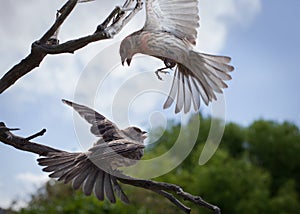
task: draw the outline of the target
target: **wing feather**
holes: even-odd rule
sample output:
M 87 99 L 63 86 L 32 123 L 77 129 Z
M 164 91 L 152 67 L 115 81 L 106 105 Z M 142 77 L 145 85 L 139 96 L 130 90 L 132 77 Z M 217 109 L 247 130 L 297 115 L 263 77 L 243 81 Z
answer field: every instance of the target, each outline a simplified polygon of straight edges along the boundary
M 198 2 L 198 0 L 146 0 L 146 22 L 144 26 L 143 30 L 158 31 L 165 31 L 169 32 L 173 34 L 177 37 L 188 41 L 192 44 L 196 44 L 197 32 L 197 27 L 199 27 Z
M 119 135 L 120 131 L 116 125 L 102 115 L 92 109 L 88 107 L 71 102 L 63 99 L 63 103 L 64 103 L 72 107 L 73 107 L 74 110 L 78 112 L 80 116 L 84 118 L 86 121 L 92 125 L 91 130 L 92 133 L 98 137 L 102 137 L 104 140 L 106 142 L 123 138 Z

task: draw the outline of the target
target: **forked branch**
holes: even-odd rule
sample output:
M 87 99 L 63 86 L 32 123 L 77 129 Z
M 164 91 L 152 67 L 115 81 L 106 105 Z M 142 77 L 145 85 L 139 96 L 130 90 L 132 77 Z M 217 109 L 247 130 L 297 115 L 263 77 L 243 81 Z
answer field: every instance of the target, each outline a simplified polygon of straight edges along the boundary
M 11 86 L 18 80 L 38 66 L 48 54 L 52 54 L 73 53 L 91 43 L 102 40 L 113 38 L 134 16 L 138 12 L 142 9 L 142 0 L 126 0 L 122 8 L 117 6 L 110 14 L 103 23 L 98 26 L 93 34 L 59 44 L 58 39 L 53 43 L 53 35 L 58 34 L 58 30 L 69 15 L 73 10 L 79 1 L 77 0 L 68 0 L 62 8 L 57 11 L 57 16 L 55 22 L 43 36 L 32 44 L 30 54 L 19 63 L 13 66 L 0 80 L 0 94 L 2 93 Z M 131 7 L 131 11 L 127 9 Z M 84 0 L 79 2 L 85 2 Z
M 195 204 L 195 205 L 207 208 L 211 210 L 217 214 L 221 213 L 219 208 L 209 203 L 204 200 L 199 196 L 195 196 L 189 193 L 184 191 L 180 186 L 173 184 L 162 182 L 158 182 L 150 180 L 146 180 L 136 179 L 128 177 L 129 178 L 117 178 L 120 182 L 125 184 L 150 190 L 156 193 L 161 195 L 166 198 L 180 209 L 186 213 L 190 213 L 191 209 L 182 203 L 179 199 L 185 201 L 189 201 Z M 36 137 L 41 136 L 45 133 L 44 129 L 36 134 L 26 138 L 15 135 L 10 132 L 18 129 L 13 129 L 9 128 L 2 122 L 0 122 L 0 141 L 17 149 L 37 154 L 42 156 L 46 156 L 52 152 L 64 152 L 64 151 L 53 148 L 40 144 L 29 141 Z

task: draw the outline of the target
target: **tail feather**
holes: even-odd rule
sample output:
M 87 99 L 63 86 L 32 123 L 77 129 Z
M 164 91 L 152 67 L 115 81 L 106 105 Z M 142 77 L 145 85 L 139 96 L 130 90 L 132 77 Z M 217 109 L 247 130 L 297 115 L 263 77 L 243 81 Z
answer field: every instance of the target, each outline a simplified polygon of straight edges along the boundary
M 191 74 L 190 70 L 183 65 L 182 64 L 178 64 L 174 75 L 172 85 L 167 99 L 164 104 L 164 109 L 169 108 L 175 100 L 176 102 L 175 109 L 175 113 L 180 112 L 183 108 L 185 113 L 189 111 L 191 107 L 192 102 L 195 110 L 196 112 L 200 107 L 200 95 L 206 104 L 209 102 L 209 97 L 208 99 L 207 93 L 200 83 L 199 80 L 192 75 Z
M 44 166 L 48 166 L 59 165 L 69 161 L 75 159 L 77 157 L 79 153 L 69 153 L 65 152 L 60 155 L 62 156 L 56 157 L 57 156 L 52 156 L 45 158 L 39 158 L 38 161 L 39 165 Z
M 66 183 L 67 183 L 73 179 L 79 174 L 81 173 L 83 168 L 86 165 L 84 164 L 86 163 L 82 162 L 77 163 L 75 160 L 70 166 L 65 166 L 67 167 L 62 168 L 59 166 L 58 165 L 57 169 L 53 170 L 53 173 L 49 175 L 49 177 L 54 178 L 58 178 L 58 181 L 64 180 L 65 182 Z
M 189 87 L 189 76 L 184 76 L 183 74 L 182 79 L 182 83 L 184 103 L 183 108 L 184 106 L 184 112 L 186 113 L 190 110 L 192 101 L 191 91 Z M 187 89 L 186 87 L 187 84 Z
M 207 59 L 208 59 L 212 61 L 219 62 L 225 64 L 229 64 L 231 61 L 231 57 L 225 56 L 214 55 L 203 53 L 200 54 L 202 55 Z
M 197 85 L 196 87 L 195 83 L 191 84 L 193 82 L 194 82 L 194 78 L 190 77 L 189 79 L 191 80 L 189 82 L 191 85 L 192 90 L 191 91 L 193 98 L 194 110 L 196 111 L 200 108 L 201 100 L 199 94 L 201 93 L 198 90 Z
M 200 106 L 200 100 L 198 94 L 197 96 L 195 92 L 194 94 L 195 86 L 194 88 L 192 84 L 191 86 L 191 81 L 189 76 L 187 82 L 188 86 L 188 90 L 191 94 L 191 102 L 188 103 L 190 104 L 186 106 L 185 104 L 185 112 L 188 112 L 191 106 L 190 106 L 192 102 L 195 110 L 196 111 L 198 109 L 197 106 Z
M 178 73 L 178 77 L 177 75 L 178 80 L 176 81 L 178 81 L 177 96 L 177 101 L 176 105 L 175 112 L 176 113 L 180 112 L 183 108 L 184 104 L 185 94 L 184 81 L 184 77 L 183 73 L 179 72 Z
M 93 168 L 90 168 L 89 165 L 84 165 L 84 167 L 83 165 L 81 169 L 80 167 L 80 171 L 74 179 L 73 178 L 72 185 L 75 190 L 76 190 L 80 188 L 82 184 L 89 174 Z
M 208 93 L 203 86 L 200 80 L 196 78 L 192 78 L 193 83 L 196 89 L 199 92 L 198 97 L 200 94 L 200 96 L 206 105 L 210 104 L 209 103 L 212 99 Z M 200 104 L 197 109 L 197 111 L 200 107 Z M 213 96 L 215 95 L 210 95 Z
M 223 93 L 222 89 L 228 87 L 227 84 L 218 78 L 214 76 L 208 76 L 206 77 L 205 77 L 208 83 L 214 92 L 219 93 Z M 214 93 L 213 94 L 214 96 Z
M 98 174 L 97 179 L 96 179 L 94 187 L 94 193 L 99 200 L 102 201 L 104 200 L 104 173 L 105 175 L 104 171 L 100 170 L 99 169 Z
M 43 172 L 53 172 L 48 176 L 52 178 L 56 178 L 60 181 L 62 181 L 65 183 L 72 183 L 72 188 L 77 189 L 82 188 L 85 195 L 91 195 L 92 191 L 94 191 L 94 193 L 99 200 L 104 200 L 104 194 L 111 203 L 116 203 L 115 192 L 124 203 L 128 203 L 128 199 L 117 182 L 115 177 L 107 173 L 100 169 L 89 160 L 86 154 L 82 153 L 73 153 L 61 152 L 59 153 L 52 153 L 47 157 L 40 158 L 36 161 L 38 161 L 39 165 L 44 166 Z
M 203 54 L 197 53 L 200 55 L 205 59 L 205 63 L 211 66 L 220 71 L 222 71 L 228 73 L 233 71 L 234 69 L 234 67 L 230 65 L 226 64 L 221 61 L 216 61 L 219 59 L 216 55 L 216 58 L 212 60 L 210 56 L 210 58 L 206 58 L 206 55 L 201 55 Z
M 90 196 L 92 192 L 94 187 L 95 182 L 98 176 L 98 170 L 96 168 L 92 168 L 90 173 L 87 177 L 83 185 L 83 190 L 84 194 Z
M 59 177 L 58 181 L 64 181 L 65 184 L 70 182 L 74 179 L 75 179 L 76 176 L 81 173 L 82 170 L 80 168 L 80 164 L 79 166 L 75 166 L 68 170 L 63 172 Z
M 212 75 L 219 77 L 223 80 L 230 80 L 233 78 L 226 72 L 225 72 L 222 70 L 212 65 L 208 64 L 205 63 L 204 65 L 206 69 L 208 69 Z
M 214 94 L 212 89 L 207 81 L 206 75 L 204 71 L 203 73 L 203 69 L 201 64 L 196 64 L 196 62 L 195 61 L 192 65 L 191 69 L 188 70 L 191 72 L 189 72 L 193 79 L 197 80 L 198 84 L 195 86 L 199 86 L 198 87 L 201 92 L 200 94 L 204 101 L 207 106 L 211 100 L 212 101 Z M 200 71 L 198 72 L 192 72 L 195 70 Z
M 176 69 L 174 75 L 170 91 L 166 101 L 165 102 L 163 108 L 165 109 L 170 107 L 174 101 L 175 99 L 176 93 L 177 95 L 177 91 L 178 85 L 177 87 L 178 81 L 178 79 L 174 78 L 177 76 L 178 70 L 179 69 Z
M 189 62 L 185 64 L 177 64 L 177 68 L 174 75 L 173 81 L 168 98 L 167 99 L 164 104 L 164 108 L 170 107 L 176 100 L 175 113 L 177 113 L 183 110 L 186 114 L 190 110 L 192 102 L 196 112 L 200 107 L 200 96 L 207 106 L 211 101 L 216 100 L 216 93 L 223 93 L 223 89 L 229 87 L 224 81 L 231 80 L 231 76 L 229 73 L 233 71 L 234 67 L 228 64 L 231 60 L 231 58 L 226 56 L 217 56 L 190 51 Z
M 62 171 L 62 173 L 59 177 L 58 181 L 64 181 L 64 183 L 68 183 L 74 179 L 81 173 L 82 173 L 82 172 L 84 168 L 86 163 L 84 162 L 80 162 L 78 163 L 73 165 L 73 166 L 66 170 L 67 169 L 61 170 L 60 170 L 57 172 Z
M 64 171 L 74 165 L 74 161 L 73 160 L 70 160 L 66 161 L 60 164 L 59 163 L 52 165 L 50 165 L 44 168 L 43 169 L 44 172 L 51 172 L 55 170 L 58 171 L 56 170 L 60 170 Z
M 115 203 L 116 201 L 112 185 L 110 175 L 107 173 L 105 173 L 104 178 L 104 186 L 105 194 L 107 198 L 111 203 Z
M 122 201 L 127 204 L 129 204 L 129 200 L 128 198 L 118 183 L 115 177 L 110 177 L 112 178 L 111 180 L 113 184 L 114 188 L 114 190 L 116 194 L 121 200 Z

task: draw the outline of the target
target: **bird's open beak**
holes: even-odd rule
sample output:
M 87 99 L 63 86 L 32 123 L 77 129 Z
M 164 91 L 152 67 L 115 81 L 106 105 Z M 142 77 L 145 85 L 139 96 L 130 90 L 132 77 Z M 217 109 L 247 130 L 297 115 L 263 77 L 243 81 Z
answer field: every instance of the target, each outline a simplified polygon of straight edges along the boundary
M 146 131 L 142 131 L 142 135 L 143 139 L 146 139 L 147 137 L 147 132 Z
M 124 59 L 122 61 L 122 66 L 124 66 L 124 64 L 125 60 L 126 60 L 127 65 L 130 66 L 131 62 L 131 59 L 127 58 L 128 59 Z
M 130 66 L 131 61 L 130 57 L 129 59 L 128 57 L 126 61 L 128 66 Z

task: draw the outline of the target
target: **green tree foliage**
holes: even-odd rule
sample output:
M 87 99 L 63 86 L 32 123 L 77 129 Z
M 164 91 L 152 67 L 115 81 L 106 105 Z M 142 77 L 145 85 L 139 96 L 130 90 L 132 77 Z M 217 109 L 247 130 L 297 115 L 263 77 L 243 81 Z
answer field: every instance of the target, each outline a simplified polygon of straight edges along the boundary
M 233 157 L 240 158 L 244 153 L 246 145 L 245 139 L 246 133 L 245 128 L 242 127 L 234 123 L 230 123 L 226 125 L 226 130 L 225 128 L 224 134 L 222 139 L 223 143 L 221 144 L 221 148 L 223 148 L 227 150 L 230 154 Z
M 270 172 L 273 178 L 272 189 L 272 193 L 276 193 L 282 185 L 284 185 L 288 180 L 293 179 L 296 181 L 300 181 L 300 132 L 298 127 L 290 123 L 286 122 L 280 124 L 275 122 L 259 120 L 255 122 L 248 128 L 247 137 L 247 141 L 249 144 L 249 152 L 251 161 L 256 165 L 260 166 L 264 168 Z M 300 189 L 299 182 L 295 184 L 299 192 Z
M 250 213 L 278 213 L 287 214 L 299 213 L 300 207 L 299 195 L 300 151 L 300 135 L 299 128 L 288 122 L 280 123 L 261 120 L 255 122 L 248 127 L 242 127 L 237 124 L 227 123 L 221 145 L 210 161 L 202 166 L 198 165 L 198 161 L 210 128 L 210 118 L 201 117 L 200 130 L 194 130 L 193 121 L 199 119 L 195 115 L 187 125 L 190 131 L 199 131 L 199 136 L 193 150 L 182 164 L 167 174 L 156 179 L 156 180 L 178 184 L 192 194 L 201 196 L 206 200 L 221 207 L 222 213 Z M 18 212 L 23 213 L 101 213 L 177 213 L 178 209 L 167 200 L 158 195 L 143 189 L 123 185 L 124 189 L 131 201 L 130 205 L 125 205 L 118 201 L 115 205 L 105 201 L 100 203 L 94 196 L 86 197 L 79 191 L 73 191 L 70 186 L 50 181 L 35 194 L 31 198 L 27 207 Z M 182 126 L 171 121 L 169 127 L 155 144 L 148 146 L 145 157 L 147 159 L 163 154 L 171 148 L 178 137 Z M 211 212 L 188 203 L 193 209 L 192 213 L 211 213 Z M 189 141 L 190 133 L 186 131 L 184 141 Z M 158 128 L 154 135 L 161 135 L 162 130 Z M 169 164 L 165 162 L 161 166 Z

